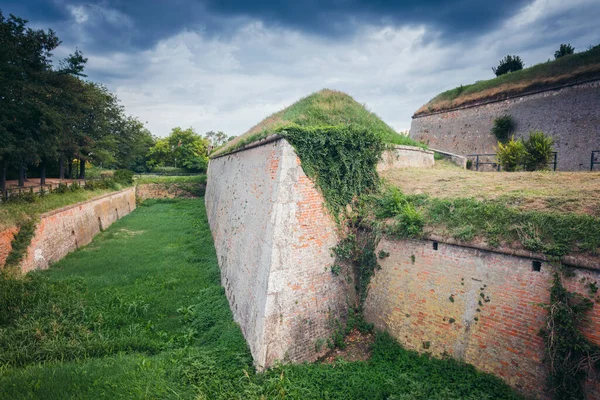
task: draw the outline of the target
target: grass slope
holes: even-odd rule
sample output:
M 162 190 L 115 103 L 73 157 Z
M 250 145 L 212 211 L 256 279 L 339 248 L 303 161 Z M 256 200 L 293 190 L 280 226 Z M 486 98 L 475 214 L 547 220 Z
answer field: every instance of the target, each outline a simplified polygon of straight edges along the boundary
M 480 81 L 470 85 L 462 86 L 443 92 L 435 97 L 416 112 L 416 116 L 433 112 L 446 110 L 482 101 L 499 99 L 531 91 L 598 78 L 600 78 L 600 45 L 587 51 L 563 57 L 556 60 L 543 63 L 515 72 L 502 75 L 493 79 Z
M 239 328 L 233 321 L 220 280 L 220 274 L 202 199 L 190 200 L 149 201 L 102 233 L 88 246 L 68 256 L 47 271 L 34 273 L 20 279 L 0 275 L 0 398 L 92 399 L 171 398 L 228 399 L 512 399 L 519 398 L 499 380 L 453 360 L 431 359 L 403 349 L 387 335 L 378 333 L 370 361 L 364 362 L 344 362 L 279 366 L 263 374 L 254 373 L 251 356 Z
M 248 131 L 215 151 L 212 156 L 222 155 L 264 138 L 281 128 L 291 124 L 307 127 L 346 125 L 354 124 L 373 132 L 380 133 L 386 143 L 425 147 L 424 145 L 398 133 L 373 113 L 367 110 L 365 106 L 357 102 L 350 96 L 342 92 L 327 89 L 323 89 L 300 100 L 288 107 L 266 118 Z
M 85 190 L 71 191 L 64 193 L 56 193 L 48 194 L 38 199 L 34 202 L 20 201 L 11 201 L 4 203 L 0 203 L 0 230 L 15 226 L 36 216 L 49 211 L 94 198 L 115 191 L 111 189 L 97 189 L 92 191 Z

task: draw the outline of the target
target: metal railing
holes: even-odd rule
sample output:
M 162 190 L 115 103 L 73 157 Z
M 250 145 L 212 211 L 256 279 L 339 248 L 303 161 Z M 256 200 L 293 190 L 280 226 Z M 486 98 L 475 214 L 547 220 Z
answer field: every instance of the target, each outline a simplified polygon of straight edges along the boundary
M 479 171 L 479 167 L 485 165 L 492 165 L 495 170 L 500 171 L 501 167 L 497 160 L 484 162 L 479 158 L 492 157 L 496 157 L 495 153 L 490 154 L 470 154 L 465 157 L 475 157 L 475 161 L 474 163 L 476 171 Z M 553 156 L 552 161 L 547 164 L 552 166 L 553 171 L 557 171 L 558 156 L 558 152 L 552 152 Z M 592 169 L 594 164 L 600 164 L 600 160 L 594 162 L 594 153 L 597 153 L 600 158 L 600 151 L 592 152 L 592 162 L 591 167 Z
M 475 157 L 475 161 L 474 163 L 476 172 L 477 171 L 479 171 L 479 167 L 485 165 L 491 165 L 498 171 L 500 171 L 500 164 L 499 164 L 495 161 L 491 162 L 487 162 L 481 161 L 480 157 L 494 157 L 497 155 L 495 154 L 469 154 L 471 155 L 467 155 L 467 157 Z
M 595 150 L 597 151 L 592 151 L 591 156 L 590 167 L 590 171 L 593 171 L 594 169 L 594 165 L 600 165 L 600 150 Z

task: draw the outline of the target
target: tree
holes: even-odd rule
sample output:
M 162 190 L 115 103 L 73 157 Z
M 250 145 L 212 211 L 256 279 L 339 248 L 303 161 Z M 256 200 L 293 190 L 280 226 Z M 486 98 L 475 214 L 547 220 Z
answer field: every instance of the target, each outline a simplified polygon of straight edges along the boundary
M 574 54 L 574 47 L 573 47 L 569 44 L 561 44 L 559 48 L 559 50 L 555 51 L 554 55 L 555 59 L 557 59 L 565 56 L 568 55 Z
M 214 131 L 207 131 L 204 136 L 207 140 L 209 144 L 213 148 L 219 147 L 220 146 L 225 143 L 229 140 L 226 134 L 221 131 L 216 132 Z
M 151 168 L 158 166 L 179 166 L 194 171 L 201 171 L 206 170 L 208 163 L 207 151 L 208 147 L 208 140 L 195 133 L 193 129 L 189 128 L 184 130 L 179 127 L 175 127 L 171 132 L 167 138 L 155 140 L 157 141 L 150 149 L 148 153 L 148 166 Z
M 523 69 L 524 64 L 520 57 L 515 55 L 515 56 L 508 55 L 503 58 L 505 59 L 500 60 L 498 67 L 491 67 L 496 76 L 500 76 L 507 73 L 517 71 Z

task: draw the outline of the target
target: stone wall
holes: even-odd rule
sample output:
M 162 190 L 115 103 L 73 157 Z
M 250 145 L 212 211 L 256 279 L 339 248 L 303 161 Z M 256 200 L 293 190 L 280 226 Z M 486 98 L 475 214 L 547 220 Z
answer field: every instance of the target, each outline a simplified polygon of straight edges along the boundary
M 540 271 L 534 271 L 532 259 L 500 254 L 476 249 L 438 243 L 435 251 L 433 241 L 395 240 L 384 238 L 378 248 L 391 254 L 380 261 L 381 270 L 377 271 L 371 281 L 369 293 L 365 306 L 365 318 L 393 336 L 406 348 L 439 356 L 447 354 L 471 364 L 480 370 L 499 376 L 508 384 L 526 395 L 547 398 L 545 391 L 546 368 L 542 363 L 544 352 L 544 343 L 538 332 L 544 325 L 547 313 L 539 304 L 549 302 L 549 290 L 552 278 L 552 266 L 542 262 Z M 584 286 L 586 282 L 600 282 L 600 271 L 574 268 L 575 276 L 564 282 L 568 288 L 585 294 L 589 291 Z M 591 341 L 600 345 L 600 305 L 596 304 L 583 331 Z M 600 399 L 600 386 L 589 384 L 589 398 Z
M 131 187 L 124 190 L 106 195 L 80 203 L 49 212 L 41 215 L 32 240 L 26 255 L 21 263 L 22 272 L 26 272 L 36 269 L 46 269 L 50 264 L 59 260 L 74 250 L 91 242 L 94 236 L 120 218 L 128 214 L 136 208 L 135 194 L 135 188 Z
M 138 201 L 143 201 L 149 199 L 185 198 L 196 198 L 202 195 L 205 190 L 205 184 L 195 183 L 172 183 L 168 184 L 164 183 L 159 183 L 155 184 L 141 184 L 136 186 L 136 197 Z
M 600 81 L 596 81 L 555 90 L 548 91 L 470 107 L 414 117 L 412 122 L 410 134 L 415 139 L 428 144 L 430 147 L 462 155 L 489 153 L 496 153 L 497 140 L 491 132 L 494 119 L 506 114 L 511 115 L 516 123 L 515 138 L 527 137 L 530 130 L 541 130 L 555 139 L 555 149 L 558 153 L 558 170 L 590 170 L 591 150 L 600 150 Z
M 211 160 L 209 165 L 207 189 L 205 199 L 207 212 L 221 271 L 222 282 L 235 319 L 240 325 L 258 369 L 269 367 L 277 360 L 297 362 L 316 360 L 325 350 L 324 342 L 334 331 L 333 320 L 346 317 L 349 290 L 344 275 L 334 276 L 330 268 L 334 262 L 330 249 L 339 242 L 334 223 L 324 206 L 324 200 L 310 179 L 306 176 L 292 147 L 285 139 L 273 138 L 253 147 Z
M 411 167 L 416 168 L 431 168 L 434 164 L 434 152 L 411 146 L 395 145 L 393 149 L 384 151 L 382 157 L 382 161 L 378 164 L 377 169 L 380 172 L 391 169 L 402 168 L 407 168 Z

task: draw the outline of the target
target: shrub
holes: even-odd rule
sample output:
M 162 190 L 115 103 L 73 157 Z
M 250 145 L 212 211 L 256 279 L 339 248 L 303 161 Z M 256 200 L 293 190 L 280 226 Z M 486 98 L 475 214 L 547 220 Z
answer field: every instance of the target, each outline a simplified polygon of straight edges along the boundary
M 494 120 L 492 130 L 491 130 L 499 142 L 504 143 L 508 140 L 514 129 L 515 125 L 514 121 L 510 115 L 504 115 Z
M 519 56 L 512 56 L 508 55 L 500 61 L 498 67 L 492 68 L 492 69 L 496 76 L 500 76 L 510 72 L 514 72 L 523 69 L 524 64 Z
M 553 155 L 553 150 L 554 140 L 540 131 L 530 132 L 529 139 L 523 142 L 526 151 L 525 162 L 525 169 L 528 171 L 543 170 L 548 169 L 548 165 Z
M 574 47 L 573 47 L 569 44 L 561 44 L 559 48 L 554 54 L 555 59 L 557 59 L 565 56 L 568 55 L 574 54 Z
M 126 185 L 129 185 L 133 183 L 133 172 L 129 170 L 124 169 L 120 169 L 115 171 L 113 176 L 115 181 L 115 182 Z
M 187 170 L 183 168 L 167 167 L 154 167 L 151 172 L 156 174 L 163 175 L 174 175 L 187 174 L 188 172 Z
M 498 142 L 497 156 L 499 164 L 505 171 L 512 172 L 521 169 L 525 160 L 526 152 L 523 142 L 519 140 L 515 141 L 513 136 L 510 141 L 506 143 Z

